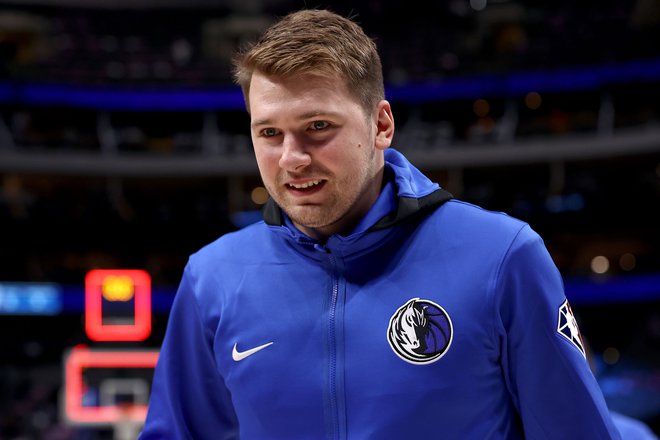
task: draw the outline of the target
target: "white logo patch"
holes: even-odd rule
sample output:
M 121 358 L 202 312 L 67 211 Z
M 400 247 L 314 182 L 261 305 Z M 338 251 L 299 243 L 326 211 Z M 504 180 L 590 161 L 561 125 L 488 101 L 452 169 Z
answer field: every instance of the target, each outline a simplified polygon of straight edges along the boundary
M 453 337 L 453 327 L 450 317 L 442 307 L 432 301 L 418 298 L 413 298 L 400 307 L 390 319 L 387 335 L 389 344 L 396 355 L 404 361 L 414 364 L 429 364 L 438 360 L 449 350 Z
M 586 359 L 586 355 L 584 345 L 577 323 L 567 299 L 559 308 L 558 324 L 557 329 L 558 333 L 564 337 L 574 345 L 575 345 Z
M 237 349 L 237 344 L 235 343 L 233 347 L 232 354 L 232 359 L 237 362 L 238 362 L 254 354 L 263 349 L 268 347 L 274 343 L 271 342 L 252 348 L 248 350 L 240 352 Z

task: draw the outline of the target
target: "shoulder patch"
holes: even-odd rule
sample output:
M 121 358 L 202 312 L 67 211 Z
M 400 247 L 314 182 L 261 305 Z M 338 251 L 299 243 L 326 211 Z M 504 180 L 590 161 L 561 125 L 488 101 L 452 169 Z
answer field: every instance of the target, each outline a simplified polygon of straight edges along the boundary
M 573 344 L 586 359 L 586 355 L 584 345 L 578 326 L 577 322 L 574 316 L 569 303 L 566 299 L 563 304 L 559 308 L 557 330 L 557 332 Z

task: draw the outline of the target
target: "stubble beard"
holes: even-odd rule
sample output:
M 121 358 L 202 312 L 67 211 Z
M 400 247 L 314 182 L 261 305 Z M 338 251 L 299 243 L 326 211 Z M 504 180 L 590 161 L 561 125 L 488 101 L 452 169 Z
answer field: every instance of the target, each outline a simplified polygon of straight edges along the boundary
M 359 174 L 349 174 L 341 181 L 337 181 L 335 177 L 327 172 L 322 174 L 327 177 L 325 185 L 330 185 L 322 191 L 329 191 L 322 203 L 314 204 L 298 204 L 292 201 L 285 188 L 281 183 L 276 187 L 279 191 L 266 187 L 275 201 L 295 224 L 324 233 L 328 231 L 334 232 L 351 232 L 349 231 L 334 231 L 350 215 L 352 210 L 368 192 L 376 173 L 373 158 L 370 158 L 365 165 L 359 170 Z M 355 224 L 349 222 L 349 226 L 354 228 Z M 359 222 L 360 218 L 351 220 Z

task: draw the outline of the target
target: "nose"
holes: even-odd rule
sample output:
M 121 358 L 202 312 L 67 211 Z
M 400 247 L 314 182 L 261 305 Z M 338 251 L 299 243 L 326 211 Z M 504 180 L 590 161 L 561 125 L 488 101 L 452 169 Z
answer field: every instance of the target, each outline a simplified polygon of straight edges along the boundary
M 303 142 L 302 142 L 293 135 L 284 136 L 282 147 L 282 153 L 279 162 L 279 167 L 287 171 L 298 171 L 309 165 L 311 162 L 311 157 L 307 151 Z

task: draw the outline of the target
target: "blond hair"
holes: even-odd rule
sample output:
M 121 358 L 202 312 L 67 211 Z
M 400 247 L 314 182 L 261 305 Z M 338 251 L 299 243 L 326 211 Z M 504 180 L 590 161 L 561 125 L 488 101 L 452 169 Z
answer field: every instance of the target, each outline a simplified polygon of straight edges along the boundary
M 235 56 L 233 60 L 235 82 L 241 86 L 249 112 L 249 89 L 252 76 L 255 71 L 265 75 L 284 78 L 305 74 L 314 74 L 324 76 L 338 76 L 344 80 L 349 92 L 363 108 L 368 116 L 372 114 L 378 102 L 384 98 L 384 90 L 381 61 L 375 44 L 354 21 L 326 10 L 303 10 L 287 15 L 268 29 L 257 42 Z

